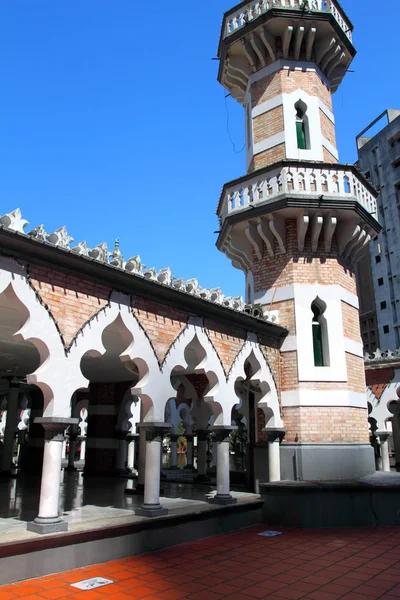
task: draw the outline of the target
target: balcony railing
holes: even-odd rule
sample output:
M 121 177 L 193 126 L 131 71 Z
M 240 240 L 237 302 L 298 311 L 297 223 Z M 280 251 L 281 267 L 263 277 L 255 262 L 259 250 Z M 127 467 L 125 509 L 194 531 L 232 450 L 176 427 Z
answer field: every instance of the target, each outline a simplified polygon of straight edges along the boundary
M 227 16 L 224 21 L 224 38 L 228 37 L 236 31 L 266 12 L 270 9 L 274 8 L 295 9 L 302 9 L 305 4 L 306 10 L 318 12 L 330 12 L 334 17 L 350 41 L 352 41 L 352 24 L 340 7 L 336 0 L 252 0 L 245 6 Z
M 280 166 L 261 175 L 250 174 L 246 179 L 242 178 L 240 183 L 231 186 L 227 184 L 224 188 L 218 211 L 222 224 L 229 215 L 243 211 L 261 204 L 272 202 L 282 195 L 303 195 L 307 198 L 322 197 L 329 198 L 338 197 L 352 200 L 356 199 L 370 214 L 376 215 L 377 209 L 376 197 L 364 183 L 358 173 L 346 165 L 311 167 L 288 165 Z

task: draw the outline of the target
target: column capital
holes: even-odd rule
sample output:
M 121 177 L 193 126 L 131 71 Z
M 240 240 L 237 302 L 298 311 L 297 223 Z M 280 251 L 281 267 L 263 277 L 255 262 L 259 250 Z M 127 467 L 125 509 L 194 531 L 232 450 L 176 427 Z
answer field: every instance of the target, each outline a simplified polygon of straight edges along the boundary
M 237 430 L 239 428 L 236 426 L 225 426 L 221 425 L 223 426 L 214 426 L 212 430 L 214 437 L 213 439 L 218 443 L 225 442 L 229 441 L 229 437 L 232 432 Z
M 379 430 L 374 432 L 375 437 L 379 438 L 379 441 L 382 442 L 386 442 L 389 436 L 390 436 L 390 432 L 386 430 L 383 430 L 379 431 Z
M 126 437 L 126 441 L 129 442 L 131 442 L 137 440 L 139 438 L 139 434 L 135 433 L 128 433 Z
M 136 424 L 138 428 L 144 428 L 146 436 L 146 441 L 150 441 L 157 440 L 158 437 L 161 440 L 164 435 L 169 432 L 172 427 L 172 424 L 164 422 L 141 422 Z
M 36 417 L 34 421 L 37 424 L 41 424 L 45 431 L 45 440 L 49 440 L 63 442 L 64 438 L 65 431 L 69 425 L 76 425 L 80 422 L 78 418 L 47 417 L 46 417 Z
M 124 431 L 116 430 L 115 435 L 118 440 L 123 441 L 127 441 L 128 432 Z
M 267 433 L 268 437 L 268 442 L 273 442 L 277 441 L 282 442 L 283 439 L 287 431 L 283 428 L 266 427 L 261 430 L 263 433 Z

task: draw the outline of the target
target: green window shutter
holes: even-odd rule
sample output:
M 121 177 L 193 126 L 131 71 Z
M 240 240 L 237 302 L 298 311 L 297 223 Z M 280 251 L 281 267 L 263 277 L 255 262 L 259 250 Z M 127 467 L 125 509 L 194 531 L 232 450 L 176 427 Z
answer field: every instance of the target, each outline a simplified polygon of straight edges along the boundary
M 306 144 L 305 131 L 304 122 L 302 121 L 297 121 L 296 124 L 297 134 L 297 138 L 298 148 L 301 149 L 305 150 L 306 148 Z
M 314 363 L 316 367 L 323 367 L 324 365 L 323 349 L 322 338 L 322 330 L 321 325 L 317 323 L 313 323 L 312 327 L 313 329 L 313 336 L 314 358 Z

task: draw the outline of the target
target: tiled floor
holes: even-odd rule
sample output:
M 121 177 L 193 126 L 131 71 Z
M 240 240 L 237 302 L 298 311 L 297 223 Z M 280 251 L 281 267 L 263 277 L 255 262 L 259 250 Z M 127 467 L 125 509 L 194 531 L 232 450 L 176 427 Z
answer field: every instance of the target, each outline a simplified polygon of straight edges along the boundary
M 180 599 L 201 600 L 216 600 L 220 599 L 243 600 L 266 598 L 288 599 L 331 600 L 342 598 L 353 600 L 393 599 L 400 598 L 400 528 L 335 530 L 282 530 L 282 535 L 275 537 L 259 537 L 258 533 L 265 530 L 265 526 L 257 526 L 250 529 L 175 547 L 153 553 L 111 562 L 11 585 L 0 587 L 0 600 L 12 600 L 18 598 L 33 600 L 77 598 L 85 600 L 125 600 L 139 598 L 145 600 L 176 600 Z M 70 585 L 93 577 L 103 577 L 115 581 L 111 585 L 83 592 Z

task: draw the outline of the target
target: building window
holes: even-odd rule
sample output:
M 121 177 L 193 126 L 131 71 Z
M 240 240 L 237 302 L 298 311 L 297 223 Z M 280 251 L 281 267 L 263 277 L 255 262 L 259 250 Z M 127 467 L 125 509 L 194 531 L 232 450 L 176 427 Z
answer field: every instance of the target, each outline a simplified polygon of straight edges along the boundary
M 385 310 L 387 307 L 387 303 L 388 302 L 384 301 L 380 303 L 380 306 L 381 310 Z
M 381 261 L 381 257 L 380 255 L 376 255 L 375 258 L 376 263 L 380 263 Z
M 387 325 L 383 326 L 383 332 L 384 334 L 388 334 L 389 332 L 389 327 L 390 326 Z
M 329 366 L 330 363 L 329 358 L 329 349 L 328 338 L 327 323 L 325 317 L 323 316 L 327 305 L 318 298 L 315 299 L 311 306 L 312 315 L 312 331 L 313 339 L 314 365 L 317 367 Z
M 303 101 L 299 100 L 295 105 L 296 115 L 296 123 L 297 141 L 298 149 L 303 150 L 309 150 L 310 148 L 309 124 L 307 114 L 306 116 L 307 109 L 307 105 Z
M 378 286 L 383 286 L 384 282 L 384 279 L 383 278 L 379 278 L 378 281 Z

